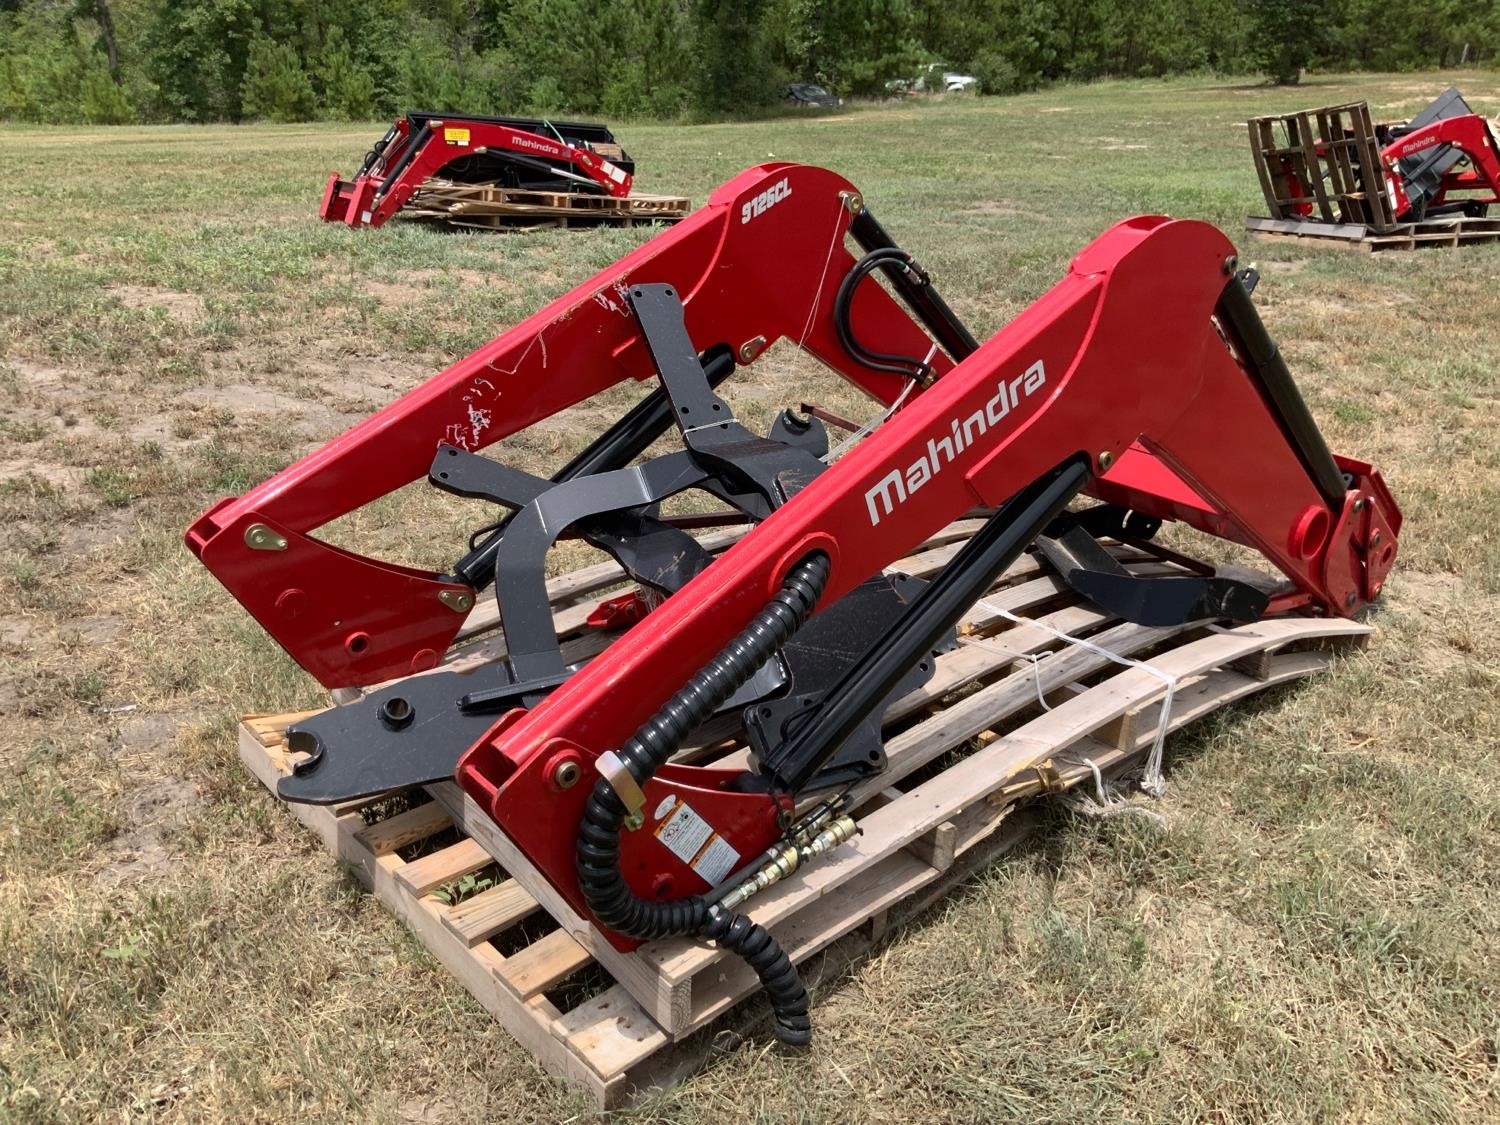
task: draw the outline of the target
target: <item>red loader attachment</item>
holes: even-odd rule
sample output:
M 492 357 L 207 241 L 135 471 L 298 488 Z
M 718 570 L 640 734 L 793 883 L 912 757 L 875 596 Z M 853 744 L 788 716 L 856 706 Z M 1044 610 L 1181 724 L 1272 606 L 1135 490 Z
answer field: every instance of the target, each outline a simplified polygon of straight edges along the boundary
M 1363 225 L 1379 233 L 1392 231 L 1399 223 L 1417 222 L 1443 215 L 1484 216 L 1490 203 L 1500 201 L 1500 153 L 1488 121 L 1473 112 L 1456 89 L 1451 87 L 1421 113 L 1408 122 L 1372 123 L 1367 103 L 1362 102 L 1250 120 L 1251 146 L 1271 219 Z
M 300 664 L 331 688 L 408 677 L 292 728 L 291 746 L 310 755 L 280 786 L 284 798 L 325 804 L 454 775 L 525 856 L 534 895 L 568 903 L 621 950 L 665 933 L 694 933 L 742 953 L 760 974 L 786 1042 L 808 1039 L 807 997 L 777 943 L 733 908 L 749 894 L 847 838 L 849 788 L 878 776 L 885 760 L 877 722 L 888 701 L 922 683 L 963 612 L 1033 542 L 1062 579 L 1113 615 L 1148 624 L 1257 619 L 1273 614 L 1351 615 L 1378 595 L 1395 557 L 1401 514 L 1373 466 L 1330 453 L 1251 302 L 1254 280 L 1222 233 L 1200 222 L 1141 216 L 1115 225 L 1080 253 L 1060 283 L 983 345 L 957 320 L 913 257 L 895 245 L 851 184 L 825 169 L 780 163 L 751 168 L 718 190 L 705 207 L 349 432 L 244 496 L 220 502 L 187 530 L 188 546 Z M 434 486 L 506 510 L 437 574 L 333 548 L 312 535 L 319 526 L 425 475 Z M 889 413 L 869 435 L 835 458 L 817 418 L 786 409 L 763 437 L 744 427 L 715 389 L 780 339 L 791 340 L 864 390 Z M 560 646 L 548 607 L 544 555 L 559 535 L 575 534 L 611 553 L 647 596 L 607 601 L 598 615 L 627 629 L 602 651 Z M 1096 537 L 1147 539 L 1169 519 L 1256 549 L 1287 581 L 1274 596 L 1215 573 L 1143 579 L 1123 571 Z M 629 378 L 653 385 L 637 405 L 547 480 L 476 451 Z M 507 659 L 468 674 L 432 670 L 479 596 L 494 589 Z M 659 506 L 690 488 L 718 499 L 720 522 L 754 526 L 716 560 Z M 929 582 L 885 570 L 954 519 L 978 508 L 985 525 Z M 724 722 L 740 726 L 753 752 L 743 769 L 695 767 L 673 758 L 693 733 Z M 683 448 L 638 462 L 646 448 L 671 429 Z
M 429 178 L 440 175 L 457 182 L 493 183 L 536 190 L 600 192 L 619 199 L 630 195 L 634 167 L 606 126 L 573 122 L 552 123 L 540 120 L 483 117 L 413 111 L 397 121 L 368 154 L 352 181 L 344 181 L 336 173 L 330 176 L 319 212 L 324 221 L 379 227 L 404 206 Z

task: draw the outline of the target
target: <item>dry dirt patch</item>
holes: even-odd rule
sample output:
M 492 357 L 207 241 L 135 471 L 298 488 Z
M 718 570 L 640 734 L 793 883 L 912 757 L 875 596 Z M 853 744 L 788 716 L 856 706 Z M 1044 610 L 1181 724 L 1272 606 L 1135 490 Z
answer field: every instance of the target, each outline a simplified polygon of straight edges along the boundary
M 965 215 L 1032 218 L 1039 219 L 1045 217 L 1038 212 L 1024 208 L 1010 201 L 1004 200 L 983 200 L 964 208 L 959 212 Z
M 391 282 L 367 279 L 360 282 L 359 289 L 363 294 L 373 297 L 384 307 L 399 308 L 424 302 L 427 296 L 426 288 L 400 281 Z
M 164 778 L 132 789 L 120 801 L 120 812 L 133 826 L 112 840 L 103 852 L 106 863 L 95 874 L 95 883 L 106 888 L 140 880 L 162 878 L 181 866 L 181 858 L 168 846 L 167 837 L 172 830 L 189 822 L 203 803 L 197 787 L 190 782 L 174 778 Z
M 85 555 L 94 548 L 119 542 L 133 532 L 136 522 L 135 517 L 126 509 L 109 509 L 91 514 L 84 522 L 67 524 L 60 529 L 57 549 L 65 558 Z
M 14 459 L 0 462 L 0 481 L 23 479 L 31 474 L 52 485 L 67 488 L 75 488 L 81 485 L 88 471 L 82 467 L 51 464 L 30 459 Z
M 322 403 L 299 398 L 264 387 L 241 383 L 192 389 L 182 396 L 186 400 L 226 410 L 238 421 L 256 415 L 271 415 L 299 432 L 315 437 L 326 437 L 345 429 L 357 416 L 352 417 Z
M 436 372 L 432 369 L 384 356 L 370 358 L 325 360 L 317 359 L 304 359 L 299 366 L 298 375 L 342 400 L 357 403 L 362 411 L 368 412 L 385 405 L 424 382 Z
M 8 358 L 3 361 L 4 365 L 17 374 L 25 387 L 33 392 L 49 395 L 74 395 L 81 389 L 77 375 L 63 368 L 14 358 Z
M 33 620 L 22 617 L 0 617 L 0 645 L 15 648 L 26 648 L 36 634 L 36 625 Z
M 127 623 L 123 618 L 116 616 L 90 616 L 67 621 L 59 626 L 59 636 L 89 645 L 98 645 L 107 644 L 119 640 L 127 632 Z
M 189 324 L 201 319 L 205 312 L 204 302 L 200 295 L 173 290 L 127 284 L 110 286 L 107 291 L 118 299 L 126 308 L 141 309 L 159 309 L 165 312 L 168 319 L 178 323 Z
M 427 302 L 437 290 L 448 284 L 456 284 L 463 289 L 515 289 L 515 283 L 502 275 L 469 268 L 440 269 L 428 267 L 401 271 L 388 279 L 362 278 L 352 281 L 344 275 L 335 274 L 328 277 L 329 284 L 348 289 L 373 298 L 384 308 L 402 308 Z
M 191 708 L 179 708 L 133 715 L 121 723 L 117 740 L 118 751 L 121 756 L 132 755 L 157 756 L 169 752 L 178 736 L 190 728 L 207 721 L 207 712 Z

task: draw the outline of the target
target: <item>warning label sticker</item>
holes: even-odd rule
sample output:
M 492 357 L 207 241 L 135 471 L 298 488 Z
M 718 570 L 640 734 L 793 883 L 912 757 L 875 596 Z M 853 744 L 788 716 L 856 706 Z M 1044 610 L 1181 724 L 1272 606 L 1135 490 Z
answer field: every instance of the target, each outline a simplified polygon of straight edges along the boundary
M 468 145 L 470 142 L 470 130 L 467 128 L 444 128 L 444 139 L 446 143 L 457 145 Z
M 706 847 L 702 849 L 692 867 L 711 886 L 718 883 L 728 875 L 739 862 L 740 854 L 720 836 L 715 835 Z
M 663 801 L 656 809 L 660 823 L 655 830 L 656 837 L 680 860 L 689 866 L 710 885 L 718 883 L 734 869 L 741 857 L 736 849 L 714 831 L 709 823 L 685 802 L 677 801 L 674 807 L 670 801 Z
M 715 834 L 708 823 L 684 802 L 679 802 L 672 814 L 657 827 L 655 834 L 660 841 L 684 863 L 691 865 L 699 852 Z

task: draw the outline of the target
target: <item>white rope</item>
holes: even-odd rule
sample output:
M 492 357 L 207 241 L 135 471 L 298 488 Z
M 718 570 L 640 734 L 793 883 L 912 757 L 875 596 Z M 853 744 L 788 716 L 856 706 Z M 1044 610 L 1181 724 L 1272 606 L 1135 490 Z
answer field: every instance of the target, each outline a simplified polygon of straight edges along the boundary
M 835 250 L 839 244 L 844 228 L 844 217 L 847 209 L 841 199 L 838 204 L 834 227 L 817 284 L 813 291 L 805 323 L 797 343 L 798 348 L 803 348 L 815 319 L 824 282 Z
M 896 399 L 881 413 L 873 417 L 836 447 L 824 456 L 825 463 L 831 464 L 853 446 L 865 438 L 887 420 L 901 407 L 917 385 L 916 380 L 911 380 Z
M 1038 704 L 1044 710 L 1049 711 L 1053 708 L 1046 700 L 1043 693 L 1039 667 L 1040 658 L 1052 655 L 1044 652 L 1039 654 L 1019 652 L 1008 647 L 993 639 L 976 636 L 964 637 L 966 643 L 1011 657 L 1016 660 L 1024 660 L 1030 663 L 1033 676 L 1033 683 Z
M 693 433 L 705 430 L 715 429 L 732 424 L 739 424 L 737 418 L 732 415 L 729 418 L 690 427 L 683 428 L 681 433 L 684 438 Z
M 1168 826 L 1166 818 L 1155 811 L 1128 802 L 1112 790 L 1107 791 L 1101 770 L 1093 759 L 1084 759 L 1084 764 L 1090 767 L 1094 777 L 1097 800 L 1081 792 L 1068 794 L 1064 799 L 1071 808 L 1083 815 L 1099 819 L 1104 819 L 1121 816 L 1134 815 L 1148 819 L 1165 831 Z
M 1011 622 L 1040 629 L 1058 640 L 1086 650 L 1122 666 L 1141 669 L 1163 682 L 1165 691 L 1157 729 L 1140 782 L 1140 789 L 1158 799 L 1165 791 L 1166 786 L 1162 771 L 1162 765 L 1165 740 L 1170 724 L 1170 717 L 1178 678 L 1146 662 L 1136 660 L 1113 652 L 1089 641 L 1076 637 L 1034 619 L 1023 618 L 994 603 L 981 599 L 977 604 Z M 1032 660 L 1040 699 L 1040 675 L 1037 669 L 1037 660 Z

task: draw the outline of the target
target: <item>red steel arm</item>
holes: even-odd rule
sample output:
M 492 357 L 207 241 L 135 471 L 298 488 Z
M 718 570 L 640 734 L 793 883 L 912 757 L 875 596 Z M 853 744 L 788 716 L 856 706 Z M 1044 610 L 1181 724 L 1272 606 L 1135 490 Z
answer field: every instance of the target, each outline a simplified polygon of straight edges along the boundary
M 352 227 L 378 227 L 397 213 L 428 178 L 459 157 L 487 152 L 506 152 L 573 166 L 613 197 L 628 197 L 634 177 L 599 154 L 511 126 L 470 119 L 458 119 L 451 122 L 431 120 L 413 137 L 408 122 L 402 119 L 394 128 L 395 136 L 376 163 L 347 184 L 334 173 L 329 179 L 320 213 L 326 221 L 342 221 Z
M 560 789 L 548 779 L 560 755 L 575 756 L 591 778 L 596 755 L 618 747 L 681 685 L 719 651 L 778 588 L 788 570 L 811 551 L 825 551 L 832 562 L 826 606 L 976 505 L 996 506 L 1078 451 L 1098 468 L 1093 493 L 1145 513 L 1183 519 L 1254 547 L 1292 580 L 1313 612 L 1349 613 L 1377 594 L 1394 557 L 1401 516 L 1374 468 L 1341 459 L 1348 487 L 1332 498 L 1319 488 L 1259 378 L 1242 366 L 1214 318 L 1234 249 L 1222 233 L 1203 223 L 1144 216 L 1114 226 L 1077 256 L 1063 281 L 821 475 L 619 641 L 530 711 L 511 713 L 461 759 L 457 778 L 575 908 L 586 913 L 574 870 L 577 829 L 590 785 Z M 775 839 L 774 804 L 768 797 L 722 793 L 712 772 L 670 766 L 646 784 L 647 816 L 665 796 L 691 789 L 697 801 L 731 823 L 734 843 L 745 855 Z M 661 895 L 662 878 L 672 878 L 670 898 L 705 889 L 705 883 L 654 840 L 649 830 L 623 835 L 623 868 L 638 895 Z M 699 347 L 719 336 L 689 316 L 690 334 Z M 736 279 L 741 293 L 760 294 L 758 279 Z M 656 884 L 629 872 L 655 872 Z
M 837 339 L 831 311 L 838 285 L 854 262 L 844 243 L 860 197 L 849 181 L 823 169 L 777 162 L 749 169 L 716 191 L 706 206 L 442 373 L 242 497 L 223 500 L 187 530 L 187 545 L 281 645 L 326 687 L 359 686 L 430 668 L 455 637 L 474 591 L 442 576 L 344 551 L 310 536 L 316 528 L 425 476 L 440 442 L 475 451 L 629 378 L 646 381 L 656 374 L 624 293 L 633 281 L 671 283 L 684 300 L 687 329 L 699 347 L 727 344 L 741 363 L 750 363 L 779 338 L 792 340 L 883 402 L 892 402 L 908 382 L 903 377 L 866 368 L 848 356 Z M 911 316 L 876 284 L 858 288 L 850 312 L 858 338 L 875 351 L 924 356 L 933 343 Z M 938 353 L 928 360 L 939 376 L 953 365 Z
M 1394 213 L 1399 216 L 1406 213 L 1411 205 L 1404 188 L 1404 181 L 1398 162 L 1441 144 L 1451 145 L 1463 152 L 1471 166 L 1466 171 L 1451 171 L 1445 175 L 1439 193 L 1429 202 L 1435 205 L 1445 202 L 1449 193 L 1456 191 L 1477 191 L 1485 194 L 1472 197 L 1476 203 L 1500 203 L 1500 154 L 1497 150 L 1495 138 L 1486 120 L 1475 113 L 1437 120 L 1394 141 L 1382 150 L 1386 184 L 1395 204 Z

